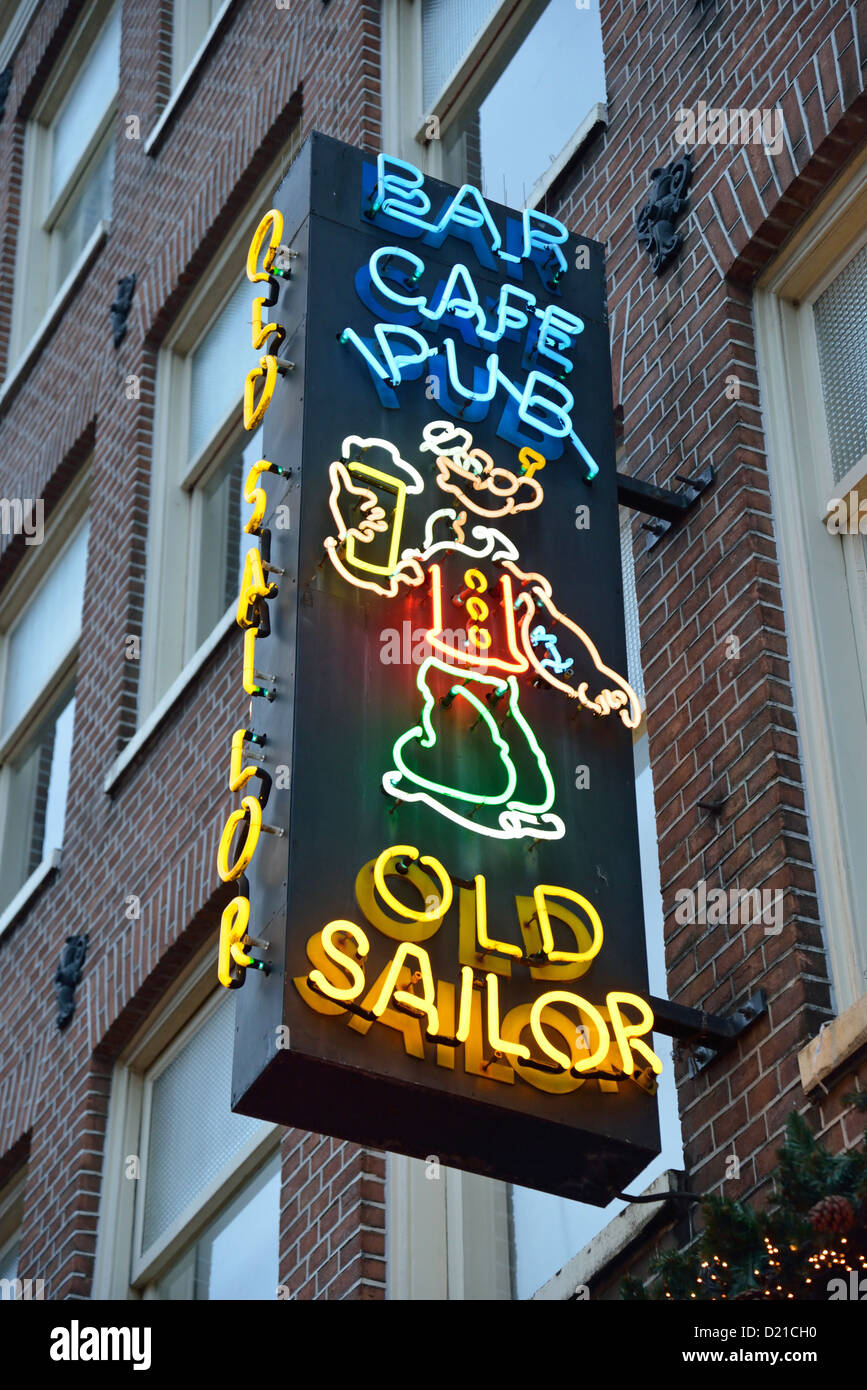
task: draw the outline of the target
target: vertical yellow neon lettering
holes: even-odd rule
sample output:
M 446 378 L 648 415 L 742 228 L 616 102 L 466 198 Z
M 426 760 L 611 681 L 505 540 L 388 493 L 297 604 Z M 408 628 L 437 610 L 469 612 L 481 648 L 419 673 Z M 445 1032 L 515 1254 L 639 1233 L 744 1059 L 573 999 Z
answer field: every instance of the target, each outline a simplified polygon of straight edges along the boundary
M 263 323 L 262 318 L 266 300 L 264 296 L 253 298 L 252 315 L 252 346 L 254 350 L 260 349 L 272 334 L 279 334 L 278 342 L 273 346 L 277 347 L 285 335 L 282 325 L 269 322 Z
M 244 529 L 247 534 L 258 533 L 267 508 L 267 496 L 264 488 L 258 485 L 258 480 L 261 474 L 270 471 L 272 467 L 271 461 L 260 459 L 251 466 L 245 482 L 244 493 L 245 501 L 255 509 L 245 524 Z
M 266 583 L 260 553 L 257 546 L 251 546 L 246 553 L 240 592 L 236 613 L 236 623 L 243 628 L 252 627 L 257 621 L 253 607 L 255 599 L 272 597 L 276 592 L 276 585 Z
M 243 419 L 245 428 L 250 431 L 262 420 L 272 399 L 277 377 L 277 359 L 272 353 L 261 357 L 258 367 L 251 368 L 245 380 L 243 404 Z M 259 400 L 255 403 L 255 383 L 263 375 L 265 379 Z
M 242 947 L 249 921 L 250 903 L 246 897 L 237 897 L 227 904 L 221 916 L 219 949 L 218 954 L 218 977 L 221 984 L 228 988 L 234 983 L 232 975 L 232 963 L 244 967 L 251 964 L 253 958 L 244 953 Z
M 661 1060 L 639 1036 L 651 1032 L 655 1017 L 649 1005 L 635 994 L 628 992 L 612 992 L 607 994 L 606 1001 L 614 1034 L 621 1056 L 623 1070 L 626 1075 L 632 1075 L 635 1069 L 633 1050 L 645 1059 L 656 1074 L 662 1073 L 663 1067 Z M 642 1017 L 638 1023 L 631 1023 L 623 1018 L 620 1007 L 623 1003 L 637 1008 Z
M 247 278 L 252 282 L 267 282 L 279 246 L 282 240 L 284 224 L 282 213 L 277 209 L 272 208 L 263 216 L 253 234 L 248 251 L 246 263 Z M 268 238 L 268 244 L 263 261 L 264 270 L 258 268 L 259 253 L 266 238 Z
M 242 768 L 243 756 L 243 748 L 247 731 L 242 727 L 232 735 L 230 764 L 229 789 L 233 792 L 239 791 L 252 777 L 256 776 L 260 769 L 254 763 Z
M 231 881 L 237 879 L 248 866 L 252 858 L 260 835 L 262 823 L 262 808 L 257 798 L 251 796 L 243 797 L 241 808 L 232 812 L 227 821 L 222 834 L 218 850 L 217 862 L 218 872 L 223 881 Z M 244 844 L 236 861 L 230 865 L 228 861 L 233 839 L 238 827 L 245 819 L 249 815 L 249 823 Z

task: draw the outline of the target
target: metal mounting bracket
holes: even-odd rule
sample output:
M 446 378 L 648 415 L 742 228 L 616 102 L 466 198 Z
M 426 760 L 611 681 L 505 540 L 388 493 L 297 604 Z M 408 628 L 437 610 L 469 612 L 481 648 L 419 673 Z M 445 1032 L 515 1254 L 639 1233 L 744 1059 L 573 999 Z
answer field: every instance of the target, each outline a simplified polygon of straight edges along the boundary
M 656 519 L 642 524 L 642 528 L 648 533 L 646 550 L 651 550 L 667 535 L 680 524 L 685 516 L 693 510 L 702 494 L 709 489 L 715 480 L 716 474 L 713 465 L 709 465 L 693 477 L 677 474 L 676 479 L 684 485 L 681 491 L 662 488 L 619 472 L 616 472 L 618 503 Z
M 654 1013 L 654 1030 L 690 1045 L 689 1074 L 696 1075 L 731 1047 L 753 1023 L 767 1012 L 767 998 L 764 990 L 759 989 L 742 1005 L 729 1015 L 714 1015 L 650 995 L 648 1001 Z

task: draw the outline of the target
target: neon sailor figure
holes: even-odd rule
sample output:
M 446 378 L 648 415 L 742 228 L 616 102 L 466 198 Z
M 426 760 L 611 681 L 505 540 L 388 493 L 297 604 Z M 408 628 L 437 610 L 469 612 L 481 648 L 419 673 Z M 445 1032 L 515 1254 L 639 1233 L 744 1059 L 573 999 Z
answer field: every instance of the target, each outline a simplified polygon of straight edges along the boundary
M 495 464 L 464 428 L 442 419 L 425 425 L 420 451 L 434 454 L 441 505 L 428 514 L 421 544 L 400 550 L 406 497 L 424 492 L 423 476 L 386 440 L 351 436 L 343 441 L 341 458 L 330 465 L 330 508 L 338 533 L 325 538 L 326 552 L 336 571 L 349 583 L 390 598 L 426 585 L 430 604 L 426 641 L 432 653 L 421 663 L 416 682 L 423 704 L 416 723 L 394 742 L 392 767 L 383 773 L 383 790 L 400 801 L 421 802 L 472 832 L 498 838 L 559 839 L 566 825 L 555 810 L 555 786 L 543 749 L 520 707 L 518 678 L 529 676 L 548 685 L 601 717 L 616 711 L 627 728 L 636 728 L 642 715 L 638 698 L 626 680 L 605 664 L 591 638 L 556 606 L 548 579 L 521 568 L 518 549 L 496 522 L 541 505 L 544 491 L 533 474 L 545 461 L 529 449 L 534 460 L 522 475 Z M 472 717 L 474 748 L 486 740 L 491 782 L 476 786 L 454 730 L 467 724 L 447 712 L 464 706 Z M 600 676 L 599 688 L 591 695 L 587 681 L 572 685 L 574 660 L 560 650 L 572 638 L 582 645 Z M 388 518 L 376 490 L 394 495 L 394 507 Z M 381 467 L 366 461 L 370 454 L 387 458 Z

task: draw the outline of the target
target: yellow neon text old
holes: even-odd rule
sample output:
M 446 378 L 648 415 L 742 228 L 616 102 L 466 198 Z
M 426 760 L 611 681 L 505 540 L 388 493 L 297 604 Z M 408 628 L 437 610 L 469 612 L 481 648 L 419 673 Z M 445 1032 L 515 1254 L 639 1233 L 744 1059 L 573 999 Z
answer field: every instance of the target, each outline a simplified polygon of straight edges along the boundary
M 485 877 L 476 874 L 473 888 L 455 887 L 441 862 L 409 845 L 394 845 L 362 867 L 356 878 L 356 899 L 369 925 L 395 942 L 390 960 L 372 981 L 366 969 L 372 943 L 364 927 L 344 919 L 329 922 L 306 943 L 311 971 L 293 982 L 308 1006 L 322 1015 L 349 1015 L 348 1027 L 365 1035 L 377 1022 L 401 1032 L 406 1053 L 454 1070 L 460 1053 L 465 1071 L 510 1084 L 517 1076 L 538 1089 L 561 1095 L 577 1088 L 590 1073 L 603 1090 L 617 1090 L 617 1077 L 636 1075 L 647 1090 L 663 1065 L 646 1040 L 655 1023 L 650 1005 L 630 991 L 609 990 L 600 1005 L 569 989 L 553 987 L 502 1015 L 499 983 L 521 961 L 536 979 L 570 980 L 586 972 L 603 943 L 603 925 L 593 905 L 575 890 L 547 884 L 515 899 L 523 946 L 496 939 L 488 932 Z M 455 901 L 459 907 L 458 957 L 460 982 L 437 979 L 425 944 L 438 930 Z M 394 895 L 386 880 L 398 875 L 415 890 L 425 907 L 411 907 Z M 571 930 L 578 950 L 557 949 L 552 921 Z

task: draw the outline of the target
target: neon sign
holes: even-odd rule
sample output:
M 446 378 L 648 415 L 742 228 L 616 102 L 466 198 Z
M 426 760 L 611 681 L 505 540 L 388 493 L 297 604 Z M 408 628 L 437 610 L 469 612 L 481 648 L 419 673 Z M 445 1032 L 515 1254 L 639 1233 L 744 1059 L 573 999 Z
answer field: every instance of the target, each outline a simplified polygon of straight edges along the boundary
M 236 730 L 232 738 L 229 785 L 231 792 L 241 791 L 253 777 L 259 779 L 259 795 L 244 795 L 240 808 L 231 813 L 223 829 L 218 848 L 217 867 L 221 880 L 238 886 L 238 896 L 225 907 L 221 919 L 218 970 L 219 982 L 228 989 L 243 986 L 248 967 L 268 971 L 267 962 L 249 954 L 249 947 L 258 943 L 249 936 L 250 904 L 246 874 L 263 830 L 282 835 L 282 829 L 262 823 L 273 780 L 263 766 L 253 761 L 242 768 L 245 745 L 261 748 L 266 737 L 246 727 Z M 260 684 L 255 668 L 257 639 L 270 633 L 268 602 L 276 596 L 279 588 L 265 576 L 274 570 L 261 551 L 270 542 L 270 534 L 262 529 L 268 499 L 258 480 L 266 473 L 283 474 L 283 469 L 263 457 L 251 466 L 245 483 L 244 498 L 253 509 L 243 529 L 260 540 L 246 551 L 235 622 L 244 632 L 243 665 L 243 690 L 253 698 L 274 699 L 274 686 Z M 252 237 L 246 263 L 247 278 L 253 283 L 268 282 L 272 288 L 271 303 L 276 303 L 277 279 L 271 274 L 283 233 L 283 216 L 273 208 L 262 218 Z M 270 406 L 280 366 L 272 351 L 261 358 L 259 366 L 248 373 L 244 387 L 243 419 L 246 430 L 256 429 Z M 251 341 L 257 350 L 273 335 L 275 348 L 284 338 L 283 326 L 275 323 L 262 324 L 262 308 L 268 301 L 263 296 L 254 300 Z M 259 399 L 255 402 L 255 382 L 261 377 L 265 381 Z M 267 239 L 267 245 L 260 269 L 259 258 Z M 241 836 L 241 847 L 233 849 L 234 841 Z
M 565 1093 L 593 1078 L 607 1093 L 618 1091 L 617 1079 L 630 1078 L 652 1092 L 663 1065 L 647 1041 L 655 1020 L 649 1004 L 631 991 L 609 990 L 601 1006 L 570 990 L 552 989 L 537 995 L 531 1005 L 519 1004 L 502 1016 L 497 972 L 486 970 L 481 981 L 474 971 L 479 961 L 494 952 L 511 966 L 523 965 L 538 975 L 557 962 L 565 979 L 577 977 L 598 955 L 603 945 L 603 924 L 592 902 L 572 889 L 549 884 L 534 886 L 529 913 L 525 899 L 515 898 L 523 945 L 491 939 L 488 935 L 485 876 L 476 874 L 471 894 L 460 888 L 461 898 L 470 898 L 474 922 L 469 965 L 461 958 L 457 1016 L 454 1009 L 455 985 L 434 978 L 430 955 L 423 943 L 439 932 L 455 903 L 454 883 L 442 863 L 409 845 L 394 845 L 361 868 L 356 879 L 356 899 L 368 925 L 399 943 L 371 987 L 367 975 L 372 945 L 367 931 L 347 918 L 327 923 L 306 945 L 311 971 L 294 979 L 295 987 L 311 1010 L 331 1016 L 349 1013 L 351 1026 L 361 1020 L 400 1029 L 407 1054 L 453 1069 L 459 1047 L 468 1072 L 478 1068 L 478 1050 L 485 1040 L 496 1057 L 505 1057 L 509 1065 L 489 1069 L 492 1079 L 509 1085 L 517 1077 L 533 1087 Z M 387 880 L 400 874 L 434 906 L 416 909 L 395 896 Z M 555 948 L 552 915 L 571 929 L 579 951 Z M 544 1025 L 553 1027 L 568 1046 L 568 1052 L 552 1043 Z M 484 1023 L 477 1006 L 480 991 L 486 996 Z M 562 1011 L 566 1007 L 580 1020 L 576 1027 Z M 521 1039 L 528 1030 L 533 1049 Z
M 436 486 L 465 509 L 438 508 L 428 514 L 423 545 L 401 549 L 407 476 L 416 495 L 425 491 L 421 475 L 388 440 L 351 436 L 343 441 L 342 458 L 331 463 L 330 511 L 339 534 L 324 538 L 325 553 L 344 581 L 395 598 L 401 583 L 412 590 L 426 584 L 430 600 L 430 625 L 425 638 L 435 653 L 420 666 L 416 684 L 423 703 L 419 721 L 398 738 L 392 748 L 393 767 L 382 772 L 383 789 L 398 801 L 421 802 L 474 834 L 498 838 L 561 838 L 566 832 L 565 820 L 553 810 L 556 787 L 540 742 L 520 708 L 517 677 L 532 668 L 541 679 L 598 716 L 617 711 L 627 728 L 636 728 L 642 716 L 639 699 L 626 680 L 602 662 L 597 649 L 584 630 L 557 610 L 546 578 L 518 568 L 518 547 L 498 528 L 473 523 L 466 539 L 467 512 L 497 520 L 542 506 L 544 494 L 539 480 L 496 465 L 488 453 L 474 447 L 471 432 L 442 420 L 427 423 L 419 449 L 436 453 Z M 439 765 L 437 723 L 448 717 L 454 725 L 462 704 L 473 713 L 472 729 L 483 728 L 499 758 L 498 779 L 489 786 L 463 785 L 459 749 L 451 783 L 430 775 L 424 764 Z M 464 613 L 466 641 L 460 647 L 444 640 L 443 610 L 449 594 L 442 566 L 446 555 L 470 558 L 450 602 Z M 579 641 L 599 672 L 611 681 L 591 696 L 587 682 L 569 686 L 575 658 L 561 655 L 560 642 Z M 392 492 L 397 499 L 389 522 L 373 491 L 352 479 L 368 478 Z M 375 565 L 363 558 L 365 547 L 390 530 L 388 561 Z M 349 457 L 384 450 L 396 472 L 389 473 Z M 518 744 L 530 753 L 530 764 L 519 787 L 514 749 Z M 436 522 L 449 523 L 449 538 L 433 540 Z M 358 501 L 365 519 L 353 527 L 347 518 Z M 543 612 L 554 631 L 533 621 Z M 493 694 L 502 704 L 495 717 L 491 707 Z
M 235 617 L 243 634 L 243 716 L 233 726 L 228 780 L 234 797 L 218 850 L 218 873 L 234 892 L 222 918 L 219 975 L 231 987 L 255 970 L 252 988 L 237 991 L 233 1106 L 242 1113 L 460 1167 L 603 1205 L 658 1153 L 653 1001 L 648 993 L 631 736 L 644 716 L 627 674 L 602 247 L 578 257 L 573 233 L 548 215 L 503 209 L 469 187 L 451 188 L 394 159 L 374 157 L 315 134 L 294 162 L 249 250 L 256 360 L 245 390 L 245 424 L 265 419 L 263 454 L 245 479 L 243 572 Z M 275 286 L 285 258 L 279 212 L 300 258 L 278 311 Z M 576 502 L 587 502 L 588 526 L 575 528 Z M 284 350 L 300 367 L 287 377 Z
M 452 416 L 472 422 L 485 419 L 498 391 L 505 396 L 497 428 L 498 436 L 520 448 L 543 442 L 550 458 L 559 458 L 568 439 L 580 459 L 588 482 L 598 474 L 598 465 L 573 426 L 574 395 L 561 381 L 576 366 L 569 354 L 586 324 L 556 302 L 538 305 L 536 295 L 516 284 L 502 284 L 495 304 L 484 306 L 470 269 L 460 262 L 429 292 L 412 293 L 428 273 L 424 259 L 404 247 L 378 246 L 355 276 L 358 298 L 378 318 L 369 337 L 346 324 L 339 339 L 357 353 L 368 370 L 380 400 L 386 408 L 398 409 L 398 387 L 428 372 L 442 407 Z M 379 155 L 374 186 L 365 193 L 364 214 L 370 221 L 420 236 L 428 245 L 439 248 L 450 235 L 470 242 L 482 266 L 500 265 L 508 274 L 521 274 L 524 262 L 535 263 L 544 291 L 554 294 L 567 267 L 561 248 L 569 231 L 552 216 L 526 209 L 519 222 L 508 218 L 505 245 L 488 206 L 479 191 L 465 184 L 444 205 L 436 218 L 430 218 L 431 204 L 421 172 L 405 161 Z M 472 364 L 469 379 L 459 363 L 456 341 L 451 335 L 433 343 L 415 324 L 429 330 L 453 324 L 467 347 L 485 351 L 484 367 Z M 523 381 L 514 381 L 503 368 L 498 351 L 487 351 L 505 339 L 515 339 L 525 333 L 523 364 L 529 369 Z M 533 364 L 542 358 L 544 369 Z

